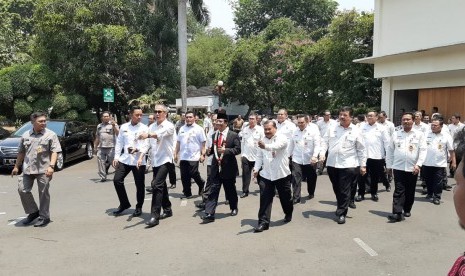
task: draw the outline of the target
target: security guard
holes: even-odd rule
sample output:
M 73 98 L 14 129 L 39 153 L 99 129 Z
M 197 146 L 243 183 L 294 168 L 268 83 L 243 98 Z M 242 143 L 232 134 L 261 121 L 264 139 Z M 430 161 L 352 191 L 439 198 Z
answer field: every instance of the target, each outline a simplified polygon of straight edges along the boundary
M 97 126 L 96 137 L 94 143 L 94 149 L 97 150 L 98 173 L 100 177 L 100 182 L 105 182 L 107 177 L 109 167 L 110 167 L 113 161 L 115 153 L 114 150 L 116 138 L 119 133 L 119 127 L 111 117 L 109 111 L 102 112 L 102 122 Z
M 47 225 L 50 221 L 50 215 L 49 208 L 50 202 L 49 183 L 53 175 L 57 158 L 58 152 L 61 152 L 61 147 L 57 135 L 52 131 L 46 128 L 46 114 L 42 112 L 35 112 L 30 117 L 31 119 L 32 129 L 21 136 L 21 140 L 18 151 L 17 161 L 11 175 L 17 175 L 22 164 L 23 175 L 18 178 L 19 180 L 18 190 L 23 207 L 28 216 L 22 223 L 29 226 L 39 216 L 39 220 L 35 223 L 34 227 L 42 227 Z M 31 192 L 34 180 L 37 180 L 39 195 L 40 208 L 38 208 Z
M 393 213 L 387 217 L 392 222 L 398 222 L 403 220 L 402 211 L 405 217 L 409 217 L 414 201 L 416 183 L 418 175 L 425 160 L 427 147 L 424 134 L 421 130 L 417 130 L 413 128 L 414 120 L 414 115 L 411 113 L 404 113 L 402 116 L 402 128 L 394 133 L 391 139 L 386 155 L 386 164 L 389 174 L 394 174 L 395 188 L 393 196 Z

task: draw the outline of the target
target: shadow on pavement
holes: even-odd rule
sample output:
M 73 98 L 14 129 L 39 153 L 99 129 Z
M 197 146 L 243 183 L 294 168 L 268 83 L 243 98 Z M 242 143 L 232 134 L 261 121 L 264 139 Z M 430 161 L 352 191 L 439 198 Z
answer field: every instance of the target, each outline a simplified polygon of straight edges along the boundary
M 337 206 L 337 203 L 334 201 L 328 201 L 322 200 L 318 202 L 320 203 L 334 206 Z
M 387 218 L 391 213 L 389 212 L 374 210 L 369 210 L 370 213 L 381 217 Z
M 314 210 L 312 211 L 306 211 L 302 212 L 303 217 L 308 218 L 309 218 L 312 216 L 323 218 L 335 221 L 335 215 L 334 211 L 320 211 Z

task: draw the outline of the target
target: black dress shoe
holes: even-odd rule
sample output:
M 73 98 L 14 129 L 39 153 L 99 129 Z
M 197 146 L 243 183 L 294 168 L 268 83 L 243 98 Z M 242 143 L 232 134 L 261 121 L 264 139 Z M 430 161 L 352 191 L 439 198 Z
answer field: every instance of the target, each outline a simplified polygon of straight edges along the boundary
M 434 198 L 436 199 L 433 199 L 433 204 L 438 205 L 440 205 L 440 200 L 438 198 Z
M 168 188 L 171 189 L 175 189 L 176 188 L 176 184 L 170 184 L 172 185 Z
M 229 205 L 229 200 L 225 200 L 224 204 L 227 205 Z
M 49 222 L 50 224 L 50 219 L 48 218 L 44 218 L 40 217 L 36 223 L 35 222 L 34 227 L 43 227 L 47 225 Z
M 410 217 L 411 215 L 411 213 L 409 212 L 405 212 L 404 215 L 406 217 Z
M 342 215 L 338 217 L 337 223 L 340 224 L 345 224 L 346 220 L 346 217 L 343 215 Z
M 137 217 L 141 216 L 142 212 L 142 209 L 140 208 L 136 208 L 132 215 L 133 217 Z
M 35 219 L 39 217 L 39 211 L 29 214 L 25 220 L 23 220 L 22 224 L 24 225 L 28 225 L 32 223 Z
M 254 228 L 254 232 L 259 233 L 257 232 L 262 232 L 269 229 L 269 225 L 267 224 L 259 224 L 258 227 Z
M 238 213 L 238 209 L 232 209 L 230 215 L 232 216 L 236 216 Z
M 425 195 L 429 192 L 427 192 L 427 188 L 425 187 L 423 187 L 421 194 L 424 195 Z
M 443 188 L 443 190 L 450 191 L 452 188 L 452 186 L 448 185 L 444 185 Z
M 308 198 L 310 200 L 314 198 L 314 195 L 309 195 Z
M 248 196 L 248 192 L 245 192 L 241 194 L 240 197 L 240 198 L 244 198 Z
M 297 204 L 301 202 L 301 201 L 300 197 L 299 199 L 295 199 L 293 200 L 293 204 Z
M 146 187 L 146 192 L 149 193 L 153 193 L 153 188 L 151 187 Z
M 424 198 L 431 200 L 429 199 L 433 199 L 433 195 L 426 195 L 426 197 Z
M 153 216 L 152 216 L 149 221 L 146 221 L 145 223 L 147 226 L 147 228 L 150 228 L 155 226 L 159 224 L 159 220 L 157 219 Z
M 196 204 L 196 207 L 200 209 L 205 209 L 205 203 L 203 202 Z
M 284 220 L 285 223 L 291 222 L 292 220 L 292 214 L 290 215 L 285 215 Z
M 160 217 L 160 219 L 165 219 L 173 216 L 173 212 L 171 211 L 165 211 Z
M 390 192 L 391 190 L 391 186 L 387 186 L 386 188 L 386 192 Z
M 375 194 L 371 196 L 371 199 L 376 202 L 380 199 L 379 198 L 378 195 Z
M 205 215 L 201 217 L 203 221 L 203 223 L 210 223 L 215 221 L 215 216 L 211 214 L 205 214 Z
M 402 215 L 400 214 L 392 214 L 388 216 L 388 219 L 392 222 L 398 222 L 402 221 Z
M 355 197 L 355 201 L 360 202 L 364 200 L 365 199 L 363 195 L 358 195 Z
M 191 195 L 185 195 L 180 198 L 182 199 L 190 199 L 194 197 Z
M 356 205 L 355 205 L 354 201 L 351 201 L 349 204 L 349 208 L 356 209 Z
M 131 205 L 123 206 L 120 205 L 114 212 L 113 210 L 113 215 L 117 216 L 118 215 L 119 215 L 125 210 L 131 207 Z

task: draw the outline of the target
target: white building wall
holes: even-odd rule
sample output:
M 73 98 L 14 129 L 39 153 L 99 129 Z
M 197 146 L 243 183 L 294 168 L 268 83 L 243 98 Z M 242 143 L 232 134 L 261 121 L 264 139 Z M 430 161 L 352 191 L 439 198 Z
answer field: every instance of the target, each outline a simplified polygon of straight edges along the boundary
M 453 44 L 465 42 L 465 0 L 375 0 L 375 22 L 374 45 L 373 56 L 381 56 Z

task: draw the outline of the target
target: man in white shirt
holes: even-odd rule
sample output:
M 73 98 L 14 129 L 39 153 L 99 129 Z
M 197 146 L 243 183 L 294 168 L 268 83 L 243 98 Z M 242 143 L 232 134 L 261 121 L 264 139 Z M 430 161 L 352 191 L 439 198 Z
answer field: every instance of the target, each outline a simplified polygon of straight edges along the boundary
M 249 122 L 248 126 L 243 128 L 239 135 L 241 142 L 241 150 L 242 158 L 241 156 L 242 170 L 242 193 L 240 197 L 243 198 L 248 197 L 252 171 L 255 164 L 257 153 L 259 149 L 258 146 L 258 142 L 263 140 L 264 136 L 264 131 L 262 127 L 257 124 L 257 115 L 253 113 L 249 115 Z
M 160 219 L 164 219 L 172 216 L 171 201 L 170 203 L 166 181 L 169 171 L 169 166 L 173 161 L 173 155 L 174 145 L 173 136 L 175 133 L 175 128 L 173 124 L 166 119 L 168 111 L 167 107 L 158 103 L 155 107 L 155 118 L 156 122 L 150 125 L 148 132 L 140 135 L 140 139 L 149 139 L 152 159 L 151 158 L 153 169 L 153 179 L 151 183 L 152 189 L 152 195 L 151 218 L 146 223 L 148 228 L 158 225 Z M 140 155 L 137 165 L 141 165 L 144 157 Z M 161 208 L 163 208 L 163 213 L 161 216 Z
M 317 124 L 320 131 L 320 136 L 323 137 L 325 133 L 326 133 L 329 126 L 337 124 L 337 122 L 333 119 L 331 119 L 331 114 L 329 110 L 325 110 L 323 113 L 323 119 L 317 121 Z M 321 176 L 326 165 L 326 161 L 323 161 L 318 163 L 318 172 Z M 328 154 L 326 150 L 320 157 L 321 161 L 326 159 Z
M 286 109 L 281 109 L 278 111 L 277 118 L 277 133 L 280 134 L 284 135 L 289 141 L 292 137 L 293 133 L 296 128 L 296 126 L 292 121 L 288 119 L 288 114 Z M 288 150 L 288 155 L 290 155 L 289 149 Z M 288 146 L 289 147 L 289 143 Z
M 205 131 L 205 134 L 208 134 L 213 127 L 212 121 L 211 118 L 211 112 L 207 112 L 207 113 L 203 121 L 203 127 Z
M 443 127 L 443 119 L 434 119 L 431 123 L 431 132 L 428 133 L 426 137 L 427 151 L 426 157 L 423 166 L 423 172 L 427 187 L 427 199 L 433 199 L 434 205 L 439 205 L 442 193 L 444 176 L 446 175 L 446 170 L 448 157 L 448 153 L 451 160 L 451 168 L 456 169 L 456 161 L 452 137 L 447 133 L 442 133 L 441 130 Z
M 290 177 L 289 160 L 287 150 L 288 139 L 283 135 L 277 133 L 276 123 L 270 120 L 263 124 L 265 136 L 263 140 L 258 142 L 259 151 L 257 152 L 257 156 L 253 171 L 255 178 L 260 174 L 259 184 L 260 188 L 260 206 L 258 214 L 258 226 L 253 230 L 256 232 L 261 232 L 269 229 L 273 199 L 275 195 L 275 190 L 278 189 L 279 198 L 285 215 L 284 222 L 286 223 L 292 220 L 293 207 L 291 190 Z
M 398 222 L 403 220 L 403 216 L 410 217 L 412 208 L 414 201 L 415 190 L 417 178 L 425 159 L 427 147 L 425 137 L 423 132 L 413 128 L 414 120 L 414 115 L 411 113 L 405 113 L 402 117 L 402 129 L 395 132 L 392 137 L 387 152 L 386 160 L 388 171 L 394 174 L 395 188 L 393 196 L 393 213 L 387 217 L 392 222 Z
M 181 179 L 183 187 L 183 193 L 186 198 L 192 198 L 191 183 L 191 178 L 193 178 L 199 188 L 198 195 L 202 194 L 205 182 L 201 177 L 198 169 L 199 163 L 203 163 L 205 159 L 205 146 L 206 138 L 204 130 L 200 126 L 195 123 L 195 117 L 193 111 L 188 111 L 185 115 L 185 125 L 182 126 L 179 131 L 174 156 L 175 163 L 180 160 Z
M 456 134 L 464 129 L 464 124 L 460 122 L 461 118 L 460 114 L 454 114 L 451 118 L 451 123 L 448 127 L 450 131 L 450 135 L 455 142 L 456 138 Z M 449 169 L 450 171 L 450 177 L 453 178 L 454 176 L 455 169 L 453 170 L 451 169 L 451 165 Z M 454 147 L 455 149 L 455 144 Z
M 394 123 L 393 123 L 387 119 L 387 115 L 385 111 L 380 111 L 378 115 L 378 123 L 386 128 L 388 139 L 391 139 L 392 136 L 395 131 L 395 127 Z M 382 182 L 385 187 L 387 192 L 391 192 L 391 188 L 392 176 L 387 174 L 388 173 L 383 173 L 381 177 Z M 384 156 L 383 158 L 383 163 L 384 169 L 386 166 L 386 161 Z
M 413 128 L 422 132 L 426 135 L 427 132 L 429 132 L 429 128 L 427 124 L 425 124 L 422 120 L 422 113 L 419 111 L 418 111 L 414 113 L 414 121 Z
M 114 185 L 121 205 L 112 213 L 116 216 L 120 214 L 131 206 L 129 202 L 124 183 L 124 178 L 132 171 L 134 177 L 137 193 L 136 191 L 137 203 L 133 216 L 140 216 L 142 213 L 142 207 L 144 202 L 145 192 L 144 194 L 145 171 L 146 161 L 144 156 L 142 163 L 138 166 L 137 162 L 140 156 L 147 151 L 148 146 L 148 141 L 139 139 L 140 135 L 148 132 L 148 127 L 141 122 L 142 114 L 142 109 L 137 106 L 132 106 L 130 112 L 130 121 L 121 126 L 116 142 L 115 149 L 115 156 L 112 164 L 115 169 L 114 181 Z
M 328 175 L 332 184 L 337 201 L 337 208 L 336 213 L 338 225 L 346 223 L 346 216 L 348 211 L 348 207 L 355 208 L 355 204 L 351 200 L 352 194 L 352 190 L 356 188 L 356 180 L 359 173 L 363 176 L 366 172 L 366 150 L 361 132 L 359 128 L 352 124 L 353 109 L 346 106 L 339 109 L 339 124 L 329 127 L 323 138 L 323 151 L 328 150 L 327 167 Z
M 365 124 L 361 128 L 363 137 L 367 151 L 367 174 L 363 177 L 359 183 L 358 195 L 355 199 L 356 201 L 360 201 L 364 200 L 365 188 L 365 184 L 368 184 L 370 188 L 371 198 L 374 201 L 378 201 L 378 182 L 384 172 L 384 161 L 386 149 L 389 145 L 389 138 L 385 127 L 377 123 L 378 115 L 377 111 L 370 111 L 367 115 Z
M 294 132 L 291 140 L 289 149 L 292 155 L 292 176 L 293 198 L 293 203 L 296 204 L 301 202 L 301 188 L 302 178 L 305 178 L 307 182 L 307 190 L 309 195 L 309 199 L 313 199 L 315 190 L 317 178 L 316 167 L 321 148 L 320 146 L 321 138 L 318 127 L 314 124 L 308 121 L 308 116 L 304 115 L 297 115 L 297 123 L 298 127 Z

